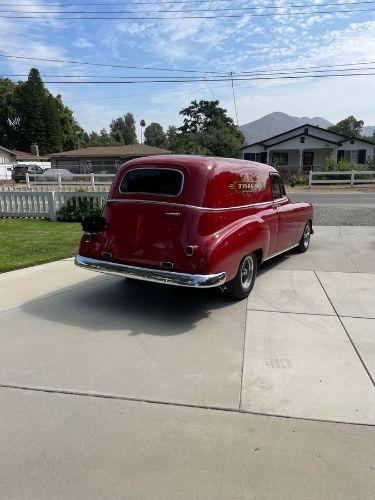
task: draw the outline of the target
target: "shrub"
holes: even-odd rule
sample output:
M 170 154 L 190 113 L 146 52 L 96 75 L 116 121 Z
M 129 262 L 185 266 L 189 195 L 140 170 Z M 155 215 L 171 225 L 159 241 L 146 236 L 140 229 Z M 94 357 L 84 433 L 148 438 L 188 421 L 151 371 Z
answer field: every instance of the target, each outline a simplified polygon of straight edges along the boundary
M 84 217 L 89 216 L 96 216 L 102 214 L 102 208 L 98 199 L 82 196 L 68 199 L 58 212 L 58 220 L 65 222 L 81 222 Z
M 329 171 L 343 171 L 360 170 L 364 170 L 368 169 L 368 165 L 366 164 L 361 164 L 353 162 L 349 162 L 344 160 L 341 160 L 337 163 L 335 158 L 326 157 L 324 163 L 324 170 Z

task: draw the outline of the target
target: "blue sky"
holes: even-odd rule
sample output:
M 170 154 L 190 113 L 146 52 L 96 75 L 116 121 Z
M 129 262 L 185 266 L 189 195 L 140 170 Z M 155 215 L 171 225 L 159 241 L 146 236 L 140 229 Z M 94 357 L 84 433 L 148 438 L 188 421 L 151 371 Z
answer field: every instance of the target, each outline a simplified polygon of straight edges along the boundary
M 0 19 L 0 53 L 22 56 L 85 61 L 102 63 L 211 71 L 240 72 L 306 66 L 375 61 L 375 12 L 330 15 L 257 17 L 247 14 L 240 18 L 222 19 L 175 19 L 186 10 L 198 9 L 261 6 L 257 13 L 267 13 L 266 5 L 320 4 L 328 0 L 298 2 L 291 0 L 249 1 L 237 0 L 200 3 L 139 5 L 113 0 L 102 6 L 87 6 L 92 0 L 70 0 L 81 7 L 58 7 L 58 3 L 29 0 L 18 0 L 27 7 L 15 6 L 17 0 L 13 0 L 11 7 L 0 6 L 1 10 L 29 12 L 46 9 L 72 11 L 124 10 L 139 11 L 176 10 L 182 12 L 166 14 L 171 19 L 158 21 L 110 20 L 106 21 L 80 20 L 60 20 L 58 15 L 51 15 L 50 19 Z M 192 99 L 208 99 L 217 98 L 234 118 L 231 82 L 200 82 L 189 84 L 75 85 L 55 84 L 48 85 L 51 91 L 62 95 L 64 102 L 72 108 L 78 121 L 86 130 L 98 130 L 107 126 L 111 119 L 128 111 L 132 112 L 138 122 L 142 117 L 147 123 L 158 121 L 164 126 L 180 123 L 179 110 L 189 104 Z M 375 125 L 374 85 L 375 75 L 362 77 L 244 82 L 235 82 L 239 119 L 241 125 L 274 111 L 281 111 L 298 116 L 323 116 L 333 123 L 351 114 L 364 120 L 366 125 Z M 93 67 L 55 63 L 32 63 L 20 60 L 0 58 L 0 74 L 25 75 L 32 65 L 38 67 L 43 75 L 61 75 L 100 76 L 106 79 L 111 76 L 174 75 L 166 72 Z M 366 9 L 375 8 L 375 3 L 359 6 Z

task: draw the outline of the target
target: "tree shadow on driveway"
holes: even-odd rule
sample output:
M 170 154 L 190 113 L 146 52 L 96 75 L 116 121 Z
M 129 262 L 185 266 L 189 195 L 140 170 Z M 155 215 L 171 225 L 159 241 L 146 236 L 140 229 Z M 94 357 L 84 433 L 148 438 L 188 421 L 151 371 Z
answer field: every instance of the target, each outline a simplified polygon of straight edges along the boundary
M 102 279 L 95 279 L 85 286 L 64 288 L 52 295 L 48 295 L 26 303 L 21 306 L 21 310 L 29 315 L 56 323 L 74 326 L 93 332 L 108 331 L 118 331 L 134 335 L 147 334 L 164 336 L 181 334 L 192 330 L 200 321 L 210 317 L 214 311 L 220 311 L 213 321 L 230 321 L 230 317 L 242 310 L 245 311 L 245 301 L 238 303 L 232 301 L 222 295 L 219 289 L 205 290 L 191 289 L 147 283 L 113 277 Z M 239 319 L 232 318 L 235 324 Z

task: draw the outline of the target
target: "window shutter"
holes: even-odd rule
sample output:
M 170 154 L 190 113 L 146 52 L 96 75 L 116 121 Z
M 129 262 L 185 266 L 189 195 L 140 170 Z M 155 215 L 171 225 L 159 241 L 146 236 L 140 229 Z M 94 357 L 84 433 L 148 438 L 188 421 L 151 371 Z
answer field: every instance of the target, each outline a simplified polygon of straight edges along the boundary
M 358 163 L 360 164 L 364 164 L 366 161 L 366 150 L 364 149 L 362 149 L 358 151 Z
M 344 159 L 344 157 L 345 151 L 343 150 L 338 150 L 337 153 L 337 162 L 339 162 L 339 161 Z
M 261 157 L 260 162 L 265 164 L 266 162 L 267 164 L 267 152 L 261 152 Z

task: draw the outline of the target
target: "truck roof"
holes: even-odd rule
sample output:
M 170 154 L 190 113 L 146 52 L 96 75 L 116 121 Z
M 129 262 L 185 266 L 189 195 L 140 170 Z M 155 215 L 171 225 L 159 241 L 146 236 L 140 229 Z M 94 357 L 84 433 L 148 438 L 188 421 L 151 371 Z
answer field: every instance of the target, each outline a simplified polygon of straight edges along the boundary
M 271 197 L 269 179 L 270 173 L 278 173 L 276 169 L 266 164 L 230 158 L 198 156 L 192 155 L 159 155 L 134 159 L 127 162 L 121 168 L 111 190 L 110 197 L 130 199 L 134 196 L 119 193 L 119 184 L 125 173 L 135 168 L 145 166 L 167 168 L 175 167 L 183 172 L 185 178 L 184 189 L 174 201 L 204 208 L 220 208 L 242 206 L 251 203 L 268 201 Z M 150 198 L 146 193 L 145 196 L 133 195 L 137 198 Z M 151 199 L 157 199 L 153 195 Z
M 174 164 L 176 165 L 183 164 L 193 169 L 205 169 L 210 170 L 215 167 L 252 168 L 256 169 L 260 168 L 268 172 L 272 172 L 277 173 L 277 170 L 271 166 L 261 163 L 251 161 L 232 158 L 226 158 L 222 157 L 179 154 L 175 154 L 166 156 L 162 155 L 142 157 L 130 161 L 125 164 L 126 167 L 138 164 L 159 164 L 157 165 L 168 163 L 168 165 Z

